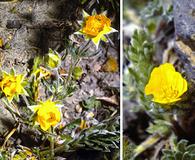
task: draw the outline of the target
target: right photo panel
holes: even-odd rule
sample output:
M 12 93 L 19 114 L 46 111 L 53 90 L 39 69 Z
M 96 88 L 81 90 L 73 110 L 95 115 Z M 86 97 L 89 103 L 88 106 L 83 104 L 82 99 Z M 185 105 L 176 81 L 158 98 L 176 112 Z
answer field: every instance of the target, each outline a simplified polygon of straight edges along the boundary
M 191 160 L 195 159 L 195 71 L 195 0 L 124 0 L 123 3 L 123 89 L 123 160 Z

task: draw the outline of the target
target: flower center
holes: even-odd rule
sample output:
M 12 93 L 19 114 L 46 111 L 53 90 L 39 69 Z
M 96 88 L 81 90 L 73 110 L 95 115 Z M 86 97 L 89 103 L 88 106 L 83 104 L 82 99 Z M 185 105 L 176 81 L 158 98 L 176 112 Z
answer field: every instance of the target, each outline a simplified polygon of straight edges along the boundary
M 111 26 L 111 22 L 110 19 L 103 15 L 93 15 L 95 16 L 90 16 L 86 18 L 85 25 L 83 29 L 83 32 L 88 35 L 94 37 L 96 37 L 102 30 L 103 32 L 104 26 L 106 26 L 110 27 Z
M 171 86 L 169 87 L 164 87 L 163 90 L 163 95 L 162 95 L 164 99 L 169 100 L 173 99 L 174 98 L 178 98 L 178 92 L 179 94 L 178 90 L 172 88 L 174 87 Z
M 55 114 L 53 113 L 49 113 L 49 117 L 50 116 L 48 120 L 46 121 L 51 122 L 52 122 L 56 120 Z

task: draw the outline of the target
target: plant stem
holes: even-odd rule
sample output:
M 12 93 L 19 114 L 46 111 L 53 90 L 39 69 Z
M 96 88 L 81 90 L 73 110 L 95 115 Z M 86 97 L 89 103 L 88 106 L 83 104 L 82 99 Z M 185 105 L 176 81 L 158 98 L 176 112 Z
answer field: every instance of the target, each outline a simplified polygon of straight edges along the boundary
M 31 105 L 29 103 L 28 100 L 25 95 L 22 95 L 22 97 L 28 107 L 29 106 Z
M 86 49 L 90 43 L 90 40 L 88 40 L 88 41 L 85 45 L 80 51 L 81 55 L 82 53 L 82 51 L 83 53 L 85 49 L 86 51 Z
M 54 150 L 54 140 L 53 136 L 49 137 L 51 138 L 50 141 L 50 147 L 51 153 L 51 157 L 53 160 L 55 155 Z M 51 131 L 53 135 L 53 127 L 51 127 Z
M 74 69 L 79 62 L 80 61 L 80 57 L 78 56 L 74 64 L 72 61 L 71 64 L 68 75 L 67 80 L 65 86 L 66 84 L 66 89 L 67 87 L 68 86 L 72 76 L 73 72 Z

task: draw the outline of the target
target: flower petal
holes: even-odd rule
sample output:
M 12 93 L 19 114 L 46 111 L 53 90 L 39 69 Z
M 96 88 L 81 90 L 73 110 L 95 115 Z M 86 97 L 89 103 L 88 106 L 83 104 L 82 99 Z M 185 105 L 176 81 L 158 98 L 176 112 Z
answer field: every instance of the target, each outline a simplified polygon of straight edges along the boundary
M 102 36 L 104 36 L 106 34 L 110 32 L 110 27 L 106 27 L 106 25 L 103 30 L 103 31 L 100 32 L 96 37 L 92 38 L 93 43 L 95 44 L 97 48 L 98 48 L 100 40 L 101 40 Z
M 85 18 L 89 16 L 90 16 L 87 12 L 83 10 L 83 17 Z

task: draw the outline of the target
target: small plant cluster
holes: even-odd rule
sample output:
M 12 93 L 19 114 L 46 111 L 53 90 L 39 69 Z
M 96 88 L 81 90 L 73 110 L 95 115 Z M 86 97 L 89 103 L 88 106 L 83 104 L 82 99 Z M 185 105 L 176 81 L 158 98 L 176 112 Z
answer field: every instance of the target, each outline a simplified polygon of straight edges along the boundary
M 195 158 L 195 153 L 194 155 L 195 149 L 195 144 L 192 144 L 188 145 L 189 142 L 188 141 L 183 139 L 178 142 L 174 139 L 173 141 L 173 145 L 171 147 L 173 148 L 167 149 L 163 149 L 163 153 L 162 160 L 168 160 L 166 159 L 175 160 L 194 160 Z
M 7 72 L 1 69 L 0 78 L 0 94 L 3 107 L 10 113 L 14 120 L 15 126 L 9 133 L 5 135 L 1 149 L 0 159 L 11 159 L 16 160 L 29 159 L 33 160 L 38 159 L 55 159 L 55 155 L 64 154 L 68 152 L 72 152 L 78 149 L 93 150 L 105 152 L 113 152 L 119 148 L 119 119 L 117 110 L 108 109 L 106 117 L 104 120 L 98 118 L 93 112 L 105 105 L 94 97 L 89 97 L 89 99 L 83 100 L 80 104 L 83 108 L 81 116 L 66 125 L 63 109 L 66 98 L 72 96 L 79 88 L 78 82 L 84 74 L 83 68 L 79 64 L 82 59 L 89 56 L 89 46 L 91 41 L 96 45 L 96 49 L 98 49 L 101 40 L 107 42 L 108 36 L 106 35 L 117 31 L 111 27 L 111 20 L 106 16 L 106 12 L 98 14 L 95 10 L 91 16 L 84 11 L 83 12 L 83 19 L 81 23 L 81 28 L 75 35 L 79 33 L 85 37 L 88 41 L 85 46 L 77 47 L 71 41 L 67 44 L 66 49 L 59 53 L 55 50 L 49 49 L 49 53 L 43 57 L 35 57 L 32 66 L 30 66 L 26 72 L 18 74 L 14 68 Z M 21 128 L 25 128 L 34 132 L 34 142 L 38 138 L 39 144 L 31 148 L 22 145 L 14 146 L 9 146 L 10 138 L 18 132 Z M 110 72 L 117 72 L 118 68 L 117 62 L 112 56 L 105 65 L 104 69 Z M 68 60 L 70 65 L 66 68 L 64 64 Z M 0 47 L 3 47 L 3 40 L 0 38 Z M 9 149 L 11 148 L 15 150 L 15 152 Z M 115 158 L 119 157 L 118 153 Z

